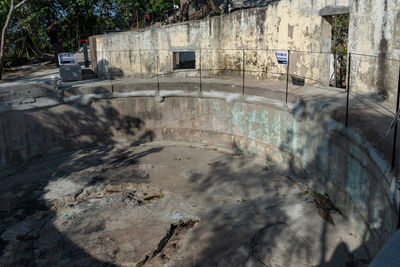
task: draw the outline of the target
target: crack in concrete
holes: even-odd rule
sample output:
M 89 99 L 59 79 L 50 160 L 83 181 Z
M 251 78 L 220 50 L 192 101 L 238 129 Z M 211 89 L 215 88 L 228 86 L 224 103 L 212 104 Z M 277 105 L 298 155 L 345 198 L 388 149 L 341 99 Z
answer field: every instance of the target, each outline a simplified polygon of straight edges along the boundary
M 178 244 L 183 238 L 187 231 L 195 226 L 195 224 L 199 222 L 199 220 L 188 220 L 188 221 L 177 223 L 179 224 L 171 224 L 169 229 L 166 233 L 164 237 L 159 242 L 156 249 L 151 254 L 151 256 L 147 255 L 138 263 L 137 262 L 136 267 L 142 266 L 148 263 L 166 263 L 173 255 L 178 248 Z

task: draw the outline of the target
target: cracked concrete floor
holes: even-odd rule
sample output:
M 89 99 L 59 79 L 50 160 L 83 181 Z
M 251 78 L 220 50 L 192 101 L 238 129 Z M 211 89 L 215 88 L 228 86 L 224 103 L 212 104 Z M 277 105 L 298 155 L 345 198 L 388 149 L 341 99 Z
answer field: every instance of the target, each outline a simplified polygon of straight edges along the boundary
M 30 164 L 0 173 L 2 184 L 0 191 L 0 266 L 21 266 L 294 266 L 361 266 L 369 260 L 368 254 L 354 230 L 343 216 L 329 209 L 330 220 L 324 219 L 316 206 L 313 196 L 305 191 L 306 186 L 276 171 L 267 170 L 265 162 L 260 159 L 235 155 L 215 147 L 183 143 L 153 142 L 139 145 L 124 143 L 37 158 Z

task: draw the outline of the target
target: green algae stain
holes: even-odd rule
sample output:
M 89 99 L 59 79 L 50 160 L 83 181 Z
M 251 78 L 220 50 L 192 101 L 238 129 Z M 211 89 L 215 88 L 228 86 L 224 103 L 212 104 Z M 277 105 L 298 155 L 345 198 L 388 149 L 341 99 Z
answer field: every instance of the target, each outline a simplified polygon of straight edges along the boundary
M 231 111 L 232 117 L 232 130 L 233 134 L 241 136 L 244 136 L 245 130 L 245 119 L 246 117 L 245 110 L 242 104 L 240 103 L 235 103 Z

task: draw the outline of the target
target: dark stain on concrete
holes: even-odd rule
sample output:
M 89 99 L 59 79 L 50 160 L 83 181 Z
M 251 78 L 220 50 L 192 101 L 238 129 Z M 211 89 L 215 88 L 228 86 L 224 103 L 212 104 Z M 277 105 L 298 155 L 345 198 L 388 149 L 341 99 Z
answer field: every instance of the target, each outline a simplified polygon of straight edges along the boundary
M 189 23 L 187 25 L 186 23 L 187 31 L 187 42 L 190 42 L 191 38 L 190 37 L 190 29 L 191 27 Z
M 386 59 L 385 60 L 388 49 L 388 41 L 385 37 L 385 30 L 387 22 L 386 23 L 386 18 L 383 18 L 384 22 L 381 31 L 381 39 L 379 45 L 379 49 L 378 70 L 378 75 L 376 83 L 378 90 L 378 94 L 385 99 L 388 97 L 389 93 L 389 89 L 387 84 L 386 75 L 388 71 L 388 63 Z M 384 12 L 386 15 L 387 9 L 387 0 L 384 0 Z
M 288 37 L 292 39 L 293 39 L 293 36 L 294 26 L 288 24 Z
M 267 10 L 265 9 L 259 9 L 256 18 L 257 19 L 256 22 L 257 23 L 256 27 L 258 28 L 258 31 L 261 37 L 262 36 L 264 35 L 264 29 L 265 25 L 264 25 L 266 18 L 266 14 Z
M 383 35 L 379 45 L 379 52 L 378 67 L 378 71 L 377 86 L 379 95 L 386 99 L 388 96 L 388 91 L 386 79 L 386 74 L 388 70 L 388 68 L 387 63 L 385 58 L 388 47 L 388 42 Z

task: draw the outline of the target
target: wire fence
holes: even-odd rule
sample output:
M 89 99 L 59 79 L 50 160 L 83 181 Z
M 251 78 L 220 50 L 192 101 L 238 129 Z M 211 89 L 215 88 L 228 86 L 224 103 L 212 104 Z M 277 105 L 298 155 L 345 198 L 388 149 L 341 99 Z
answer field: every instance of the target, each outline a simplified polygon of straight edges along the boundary
M 251 50 L 235 49 L 195 49 L 194 66 L 190 68 L 175 68 L 174 61 L 174 54 L 188 51 L 184 50 L 180 51 L 160 50 L 155 51 L 126 49 L 115 51 L 101 51 L 96 54 L 93 68 L 98 72 L 100 78 L 107 79 L 115 82 L 122 79 L 126 80 L 130 78 L 150 78 L 159 77 L 159 83 L 167 82 L 170 78 L 191 79 L 199 79 L 200 90 L 207 90 L 207 82 L 213 79 L 232 81 L 237 89 L 241 86 L 241 91 L 249 90 L 255 94 L 257 85 L 263 86 L 264 93 L 268 91 L 277 94 L 284 94 L 279 99 L 289 99 L 298 88 L 305 85 L 323 88 L 329 87 L 329 69 L 324 74 L 318 69 L 318 65 L 325 64 L 330 60 L 331 55 L 327 53 L 311 53 L 303 51 L 290 51 L 289 65 L 282 65 L 277 63 L 275 57 L 275 50 L 255 49 Z M 302 67 L 305 65 L 315 65 L 318 71 Z M 281 90 L 281 85 L 277 81 L 286 82 L 283 89 L 288 89 L 287 93 Z M 303 62 L 300 67 L 291 62 Z M 275 81 L 268 84 L 264 81 Z
M 205 49 L 145 50 L 128 48 L 120 50 L 91 52 L 92 68 L 97 74 L 99 78 L 90 81 L 91 87 L 104 88 L 104 84 L 108 84 L 111 92 L 122 92 L 136 90 L 180 90 L 190 92 L 198 92 L 200 96 L 215 91 L 256 96 L 287 102 L 294 102 L 301 98 L 317 98 L 338 106 L 333 116 L 344 124 L 360 131 L 374 140 L 377 149 L 392 162 L 392 168 L 397 170 L 397 124 L 385 135 L 398 109 L 395 102 L 385 100 L 391 94 L 396 96 L 390 99 L 398 99 L 400 61 L 383 57 L 357 54 L 349 54 L 345 60 L 344 73 L 343 67 L 335 61 L 336 56 L 329 52 L 317 52 L 290 50 L 282 50 L 288 54 L 288 64 L 279 64 L 275 53 L 281 49 Z M 339 84 L 346 88 L 333 87 Z

